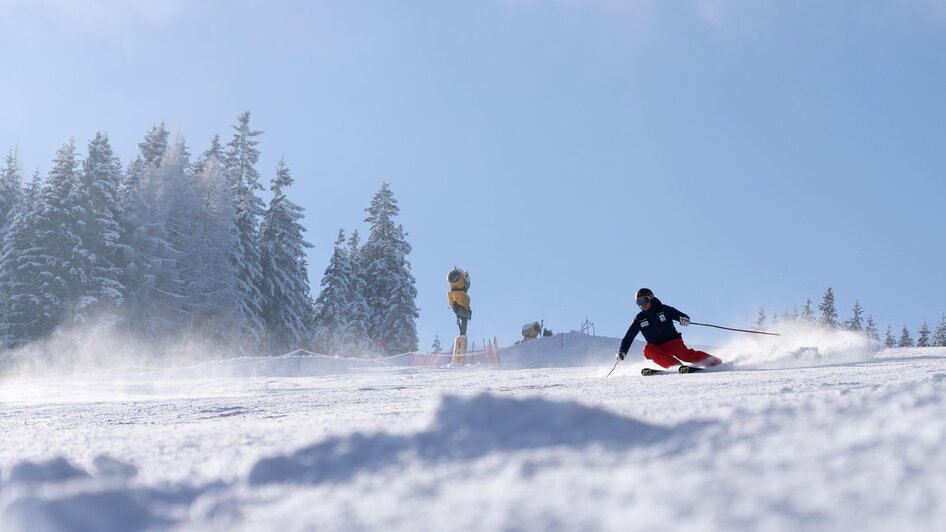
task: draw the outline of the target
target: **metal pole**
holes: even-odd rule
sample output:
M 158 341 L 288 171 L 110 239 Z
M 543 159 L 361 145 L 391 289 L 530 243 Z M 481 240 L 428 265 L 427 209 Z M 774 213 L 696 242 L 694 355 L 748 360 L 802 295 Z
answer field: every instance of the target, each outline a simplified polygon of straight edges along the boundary
M 611 370 L 612 371 L 609 371 L 605 378 L 608 378 L 613 371 L 621 360 L 622 359 L 618 358 L 615 363 Z
M 769 335 L 776 336 L 780 336 L 780 334 L 776 333 L 761 331 L 746 330 L 715 325 L 695 322 L 690 322 L 691 325 L 694 325 L 710 327 L 727 330 L 755 334 Z

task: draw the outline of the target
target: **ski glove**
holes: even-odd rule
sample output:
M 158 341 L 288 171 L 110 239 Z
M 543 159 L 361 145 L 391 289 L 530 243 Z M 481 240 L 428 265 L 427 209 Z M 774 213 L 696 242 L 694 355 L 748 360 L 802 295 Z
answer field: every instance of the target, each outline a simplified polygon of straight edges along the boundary
M 681 326 L 687 326 L 690 324 L 690 320 L 687 316 L 682 316 L 679 318 L 679 322 Z
M 615 360 L 624 360 L 625 358 L 625 353 L 618 353 L 615 358 L 617 359 Z

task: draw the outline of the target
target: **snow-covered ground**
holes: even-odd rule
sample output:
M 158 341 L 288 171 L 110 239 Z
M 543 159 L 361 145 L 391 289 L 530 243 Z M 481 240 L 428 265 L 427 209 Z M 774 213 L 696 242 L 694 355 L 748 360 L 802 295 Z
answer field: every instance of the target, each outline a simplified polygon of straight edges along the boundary
M 576 334 L 548 337 L 502 351 L 503 365 L 440 369 L 313 357 L 231 360 L 173 369 L 128 368 L 69 377 L 8 377 L 0 381 L 0 531 L 70 530 L 492 530 L 943 530 L 946 510 L 946 349 L 934 348 L 875 351 L 856 335 L 798 330 L 779 338 L 742 337 L 713 351 L 731 362 L 731 371 L 641 377 L 640 347 L 606 379 L 619 340 Z

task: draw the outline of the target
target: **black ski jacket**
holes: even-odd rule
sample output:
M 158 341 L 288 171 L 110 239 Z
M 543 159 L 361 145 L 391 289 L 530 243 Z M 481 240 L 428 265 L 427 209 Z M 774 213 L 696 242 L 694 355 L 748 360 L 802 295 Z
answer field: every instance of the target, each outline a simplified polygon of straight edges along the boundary
M 648 344 L 661 344 L 674 339 L 679 339 L 683 337 L 675 328 L 673 320 L 679 321 L 680 317 L 685 317 L 689 319 L 688 315 L 670 306 L 662 304 L 660 300 L 654 297 L 651 302 L 649 310 L 638 313 L 621 342 L 620 353 L 626 354 L 637 334 L 642 333 Z

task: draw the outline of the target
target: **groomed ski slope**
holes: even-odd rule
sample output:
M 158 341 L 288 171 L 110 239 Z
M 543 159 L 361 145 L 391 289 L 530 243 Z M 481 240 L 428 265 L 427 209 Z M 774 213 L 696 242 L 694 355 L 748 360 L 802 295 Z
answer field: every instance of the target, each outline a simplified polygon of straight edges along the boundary
M 946 515 L 946 349 L 918 348 L 877 351 L 854 335 L 799 330 L 792 336 L 766 340 L 743 338 L 714 352 L 733 362 L 733 371 L 641 377 L 640 346 L 606 379 L 618 340 L 577 334 L 545 338 L 504 350 L 501 367 L 417 368 L 319 358 L 239 359 L 175 369 L 126 368 L 71 377 L 8 377 L 0 382 L 0 530 L 7 532 L 61 530 L 489 530 L 942 530 Z

